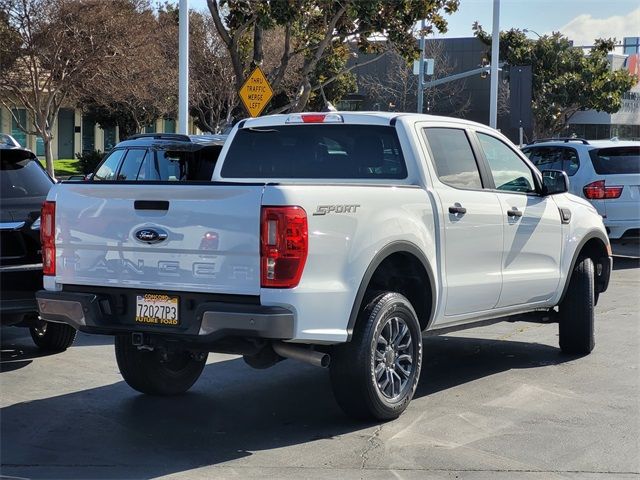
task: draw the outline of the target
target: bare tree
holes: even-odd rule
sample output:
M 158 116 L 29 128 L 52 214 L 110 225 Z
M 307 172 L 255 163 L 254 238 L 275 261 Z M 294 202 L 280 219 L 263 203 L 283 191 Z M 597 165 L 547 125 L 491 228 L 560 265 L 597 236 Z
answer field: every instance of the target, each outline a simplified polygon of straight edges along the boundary
M 119 16 L 122 35 L 112 46 L 119 52 L 117 61 L 108 62 L 80 85 L 79 103 L 101 125 L 119 125 L 121 139 L 138 132 L 158 118 L 174 115 L 177 93 L 178 30 L 177 25 L 178 17 L 176 9 L 160 10 L 157 14 L 146 4 L 138 5 L 134 8 L 122 9 L 122 6 L 112 4 L 112 14 Z
M 465 80 L 456 80 L 431 88 L 425 88 L 425 98 L 424 102 L 425 108 L 425 113 L 444 115 L 456 117 L 462 117 L 468 112 L 471 102 L 471 94 L 465 91 L 466 85 Z M 429 80 L 437 80 L 450 76 L 456 71 L 457 65 L 455 61 L 451 59 L 445 51 L 444 41 L 432 40 L 426 43 L 425 52 L 425 58 L 430 58 L 434 59 L 434 74 Z
M 227 50 L 215 30 L 212 19 L 192 11 L 190 25 L 190 110 L 202 130 L 214 133 L 219 133 L 228 125 L 232 123 L 232 115 L 239 102 L 234 72 Z
M 418 78 L 401 55 L 397 52 L 393 51 L 387 53 L 389 63 L 384 76 L 370 75 L 360 77 L 359 83 L 362 88 L 373 100 L 385 109 L 401 111 L 415 111 L 417 104 L 417 86 Z M 461 117 L 467 112 L 470 106 L 471 93 L 465 92 L 465 83 L 463 79 L 434 87 L 424 89 L 424 99 L 425 113 L 437 114 Z M 444 51 L 444 43 L 437 41 L 428 41 L 425 48 L 425 58 L 435 59 L 434 75 L 429 80 L 435 80 L 449 76 L 455 71 L 456 65 Z
M 96 72 L 106 62 L 118 54 L 111 46 L 120 32 L 118 28 L 119 15 L 112 15 L 114 4 L 132 4 L 127 0 L 115 0 L 108 2 L 97 0 L 0 0 L 1 21 L 4 34 L 0 36 L 0 56 L 3 60 L 3 67 L 0 71 L 0 101 L 12 114 L 19 128 L 26 133 L 39 136 L 43 140 L 48 172 L 54 174 L 51 144 L 53 137 L 52 127 L 60 108 L 74 96 L 78 85 Z M 14 111 L 18 108 L 26 108 L 31 120 L 24 125 Z
M 415 110 L 417 94 L 417 78 L 408 67 L 404 58 L 394 51 L 387 54 L 388 60 L 388 66 L 384 75 L 381 77 L 377 75 L 365 75 L 358 78 L 359 87 L 375 102 L 376 109 L 394 111 L 402 111 L 407 112 Z

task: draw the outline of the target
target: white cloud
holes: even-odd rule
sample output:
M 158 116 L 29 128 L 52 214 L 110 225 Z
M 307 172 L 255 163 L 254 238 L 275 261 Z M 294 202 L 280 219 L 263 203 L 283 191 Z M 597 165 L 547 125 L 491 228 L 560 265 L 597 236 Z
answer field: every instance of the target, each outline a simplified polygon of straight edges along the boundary
M 606 38 L 615 37 L 619 42 L 625 37 L 631 37 L 640 36 L 640 8 L 623 15 L 616 15 L 606 18 L 594 18 L 589 14 L 581 14 L 559 29 L 562 34 L 573 40 L 575 45 L 593 45 L 594 40 L 598 38 Z

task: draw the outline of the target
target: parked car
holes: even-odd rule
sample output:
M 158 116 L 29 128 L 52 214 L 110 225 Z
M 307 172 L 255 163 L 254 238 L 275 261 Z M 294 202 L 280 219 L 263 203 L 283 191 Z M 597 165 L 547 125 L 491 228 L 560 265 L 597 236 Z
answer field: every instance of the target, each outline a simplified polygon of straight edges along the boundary
M 104 181 L 140 181 L 144 180 L 161 181 L 207 181 L 211 179 L 212 173 L 226 137 L 222 135 L 190 135 L 158 133 L 137 134 L 118 144 L 105 157 L 93 173 L 82 179 L 95 182 Z
M 45 289 L 37 293 L 40 314 L 49 321 L 63 322 L 87 333 L 114 335 L 116 359 L 125 381 L 138 391 L 157 396 L 185 393 L 201 375 L 209 352 L 240 353 L 251 367 L 266 368 L 287 357 L 330 369 L 331 383 L 338 403 L 347 414 L 360 418 L 392 419 L 400 415 L 413 397 L 422 368 L 422 332 L 435 334 L 500 320 L 558 321 L 561 351 L 584 356 L 594 349 L 594 305 L 607 288 L 611 269 L 610 245 L 601 218 L 588 201 L 567 193 L 568 179 L 563 170 L 540 171 L 502 134 L 481 124 L 451 118 L 412 114 L 343 112 L 276 115 L 244 120 L 232 130 L 209 183 L 140 181 L 106 183 L 98 188 L 92 182 L 57 184 L 48 195 L 43 218 L 54 227 L 45 235 Z
M 0 133 L 0 148 L 12 148 L 16 147 L 20 148 L 21 146 L 11 135 Z
M 0 283 L 1 290 L 0 309 L 1 324 L 29 327 L 34 342 L 41 348 L 47 350 L 60 351 L 70 347 L 77 333 L 72 327 L 58 323 L 50 324 L 38 318 L 38 311 L 35 299 L 35 292 L 43 287 L 43 282 L 40 231 L 41 227 L 40 210 L 48 192 L 54 183 L 31 151 L 13 146 L 0 148 Z
M 590 201 L 602 217 L 610 239 L 618 241 L 640 240 L 640 142 L 634 141 L 600 140 L 592 141 L 576 138 L 544 139 L 525 146 L 522 150 L 539 169 L 560 169 L 566 172 L 570 180 L 570 192 Z

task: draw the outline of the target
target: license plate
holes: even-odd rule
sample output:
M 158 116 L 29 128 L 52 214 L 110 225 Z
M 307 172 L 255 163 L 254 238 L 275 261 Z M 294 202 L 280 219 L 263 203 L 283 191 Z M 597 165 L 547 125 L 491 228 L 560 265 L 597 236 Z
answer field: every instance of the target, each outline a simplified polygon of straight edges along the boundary
M 160 294 L 148 294 L 137 295 L 136 306 L 135 322 L 148 325 L 156 325 L 175 326 L 179 325 L 179 297 Z

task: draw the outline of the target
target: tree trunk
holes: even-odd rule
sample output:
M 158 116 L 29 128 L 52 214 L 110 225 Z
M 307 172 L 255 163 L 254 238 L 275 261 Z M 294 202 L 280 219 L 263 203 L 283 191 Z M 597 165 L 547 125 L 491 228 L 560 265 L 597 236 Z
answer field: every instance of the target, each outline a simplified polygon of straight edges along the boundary
M 301 112 L 305 110 L 311 94 L 312 88 L 310 81 L 306 78 L 303 82 L 303 89 L 301 94 L 297 100 L 295 105 L 291 111 L 294 112 Z
M 55 178 L 55 174 L 52 154 L 51 145 L 52 137 L 44 134 L 41 138 L 43 139 L 45 155 L 46 163 L 46 168 L 51 177 Z

